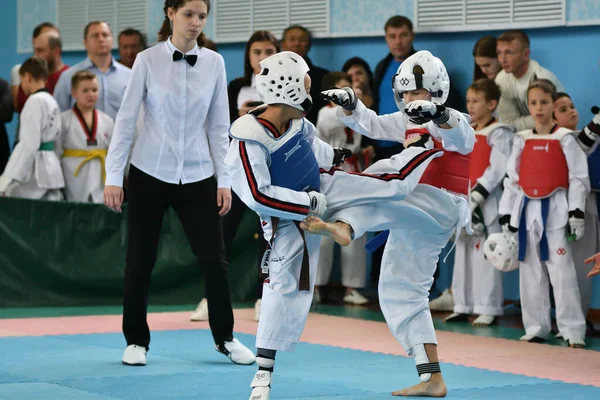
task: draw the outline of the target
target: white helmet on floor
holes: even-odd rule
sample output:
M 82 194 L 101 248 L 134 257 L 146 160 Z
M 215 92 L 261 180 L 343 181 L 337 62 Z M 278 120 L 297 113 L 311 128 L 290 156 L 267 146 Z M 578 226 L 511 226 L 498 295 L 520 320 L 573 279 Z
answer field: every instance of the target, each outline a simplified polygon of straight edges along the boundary
M 312 104 L 312 100 L 309 93 L 306 92 L 304 81 L 305 75 L 309 72 L 309 67 L 303 58 L 294 52 L 284 51 L 273 55 L 265 59 L 260 62 L 261 72 L 255 77 L 256 81 L 256 88 L 263 102 L 267 104 L 286 104 L 305 112 L 309 111 Z
M 518 254 L 518 244 L 513 235 L 509 235 L 505 233 L 497 233 L 489 235 L 485 242 L 484 247 L 484 253 L 490 263 L 497 269 L 503 272 L 513 271 L 519 267 Z
M 415 53 L 402 62 L 396 74 L 393 78 L 393 85 L 394 98 L 398 107 L 402 112 L 405 108 L 403 98 L 403 93 L 409 91 L 424 88 L 431 92 L 432 100 L 444 104 L 448 98 L 450 86 L 449 76 L 443 63 L 440 59 L 434 56 L 429 51 L 423 50 Z M 414 66 L 420 66 L 424 73 L 420 74 L 413 74 Z

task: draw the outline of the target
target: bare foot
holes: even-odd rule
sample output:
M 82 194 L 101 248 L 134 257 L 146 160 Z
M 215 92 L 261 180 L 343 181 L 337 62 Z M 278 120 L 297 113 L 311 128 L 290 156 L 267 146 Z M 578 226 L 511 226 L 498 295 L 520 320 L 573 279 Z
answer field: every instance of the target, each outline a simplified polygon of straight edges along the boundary
M 442 377 L 440 373 L 434 373 L 428 382 L 422 382 L 412 387 L 397 391 L 391 393 L 394 396 L 414 396 L 437 397 L 445 397 L 447 394 L 447 389 Z
M 571 348 L 583 348 L 585 347 L 585 343 L 584 341 L 576 340 L 570 340 L 568 341 L 570 349 Z
M 300 227 L 304 230 L 314 234 L 327 236 L 333 239 L 334 241 L 342 246 L 347 246 L 351 243 L 352 239 L 351 235 L 352 231 L 348 224 L 338 221 L 334 223 L 328 223 L 323 221 L 319 218 L 314 216 L 310 216 L 300 223 Z

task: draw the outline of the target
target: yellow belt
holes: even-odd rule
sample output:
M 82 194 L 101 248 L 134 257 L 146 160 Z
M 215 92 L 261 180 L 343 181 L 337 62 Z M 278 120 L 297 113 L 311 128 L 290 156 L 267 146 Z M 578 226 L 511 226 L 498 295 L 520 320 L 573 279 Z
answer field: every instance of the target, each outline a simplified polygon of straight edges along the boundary
M 105 182 L 106 178 L 105 165 L 105 159 L 107 155 L 107 149 L 94 149 L 90 150 L 74 149 L 64 149 L 63 157 L 82 157 L 84 158 L 78 166 L 73 175 L 77 177 L 82 166 L 94 159 L 97 158 L 100 160 L 102 171 L 102 182 Z

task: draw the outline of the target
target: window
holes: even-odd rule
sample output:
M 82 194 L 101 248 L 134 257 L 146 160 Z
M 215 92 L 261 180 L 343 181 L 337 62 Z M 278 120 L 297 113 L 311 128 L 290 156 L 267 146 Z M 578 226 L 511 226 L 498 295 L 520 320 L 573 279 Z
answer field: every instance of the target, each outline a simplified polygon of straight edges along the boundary
M 415 21 L 416 29 L 420 32 L 441 32 L 498 29 L 506 30 L 512 29 L 559 26 L 565 26 L 565 0 L 446 0 L 442 2 L 434 0 L 415 0 Z
M 245 42 L 255 30 L 269 30 L 278 37 L 287 26 L 294 24 L 302 25 L 309 29 L 315 37 L 329 36 L 329 0 L 217 0 L 215 6 L 215 41 L 220 43 L 229 42 Z

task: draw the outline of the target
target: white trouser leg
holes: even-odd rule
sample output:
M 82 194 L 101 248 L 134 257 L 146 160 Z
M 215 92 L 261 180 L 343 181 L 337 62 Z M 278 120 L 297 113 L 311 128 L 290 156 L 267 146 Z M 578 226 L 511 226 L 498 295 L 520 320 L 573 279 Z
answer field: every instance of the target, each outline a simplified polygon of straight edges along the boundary
M 546 263 L 551 284 L 552 284 L 556 307 L 556 319 L 559 330 L 565 339 L 584 340 L 586 330 L 585 319 L 582 312 L 579 291 L 577 284 L 577 279 L 573 262 L 571 246 L 566 237 L 566 229 L 561 229 L 547 232 L 549 248 L 549 259 Z
M 581 300 L 583 315 L 586 316 L 589 309 L 592 293 L 592 286 L 593 280 L 587 277 L 587 275 L 594 264 L 585 264 L 584 260 L 588 257 L 600 251 L 598 247 L 598 231 L 599 225 L 597 216 L 591 213 L 586 212 L 585 217 L 585 232 L 582 238 L 577 241 L 572 243 L 572 252 Z M 591 194 L 595 196 L 596 193 Z
M 549 284 L 548 276 L 546 266 L 541 262 L 539 254 L 539 243 L 541 235 L 540 229 L 536 224 L 532 230 L 527 231 L 527 252 L 524 262 L 520 263 L 519 271 L 520 285 L 520 292 L 523 324 L 527 335 L 531 335 L 546 339 L 551 329 L 550 309 Z
M 335 242 L 330 238 L 324 235 L 321 240 L 320 247 L 320 252 L 317 271 L 316 286 L 321 286 L 326 285 L 329 281 L 333 265 L 334 259 L 334 248 Z
M 469 237 L 465 239 L 455 239 L 455 256 L 452 280 L 452 295 L 454 303 L 454 312 L 462 314 L 471 314 L 473 310 L 472 288 L 473 284 L 472 273 L 471 252 L 469 251 L 472 245 L 473 237 Z
M 472 272 L 472 292 L 474 304 L 473 314 L 483 315 L 498 316 L 503 315 L 503 304 L 504 300 L 503 296 L 502 273 L 491 265 L 491 263 L 485 258 L 484 249 L 485 238 L 481 236 L 473 239 L 475 239 L 472 248 L 471 266 Z M 500 226 L 497 222 L 486 227 L 488 235 L 502 231 Z
M 282 351 L 294 351 L 304 328 L 312 300 L 317 268 L 321 236 L 305 233 L 310 260 L 310 291 L 298 291 L 299 279 L 302 262 L 303 250 L 303 243 L 299 231 L 293 223 L 285 222 L 283 226 L 279 226 L 274 240 L 269 267 L 269 279 L 264 285 L 261 306 L 261 315 L 258 325 L 256 343 L 256 348 L 261 348 Z
M 420 205 L 429 212 L 421 211 L 416 219 L 400 219 L 405 222 L 404 229 L 391 230 L 383 255 L 379 285 L 379 297 L 381 308 L 391 332 L 407 352 L 417 344 L 437 343 L 428 302 L 429 290 L 433 282 L 433 276 L 439 256 L 452 234 L 459 219 L 461 203 L 452 201 L 452 196 L 439 190 L 423 192 L 430 195 L 424 197 L 420 195 L 414 196 L 416 189 L 406 201 Z
M 366 271 L 367 267 L 366 258 L 367 258 L 365 246 L 366 242 L 366 235 L 352 241 L 348 246 L 341 247 L 341 274 L 343 286 L 351 288 L 364 288 L 366 284 Z

